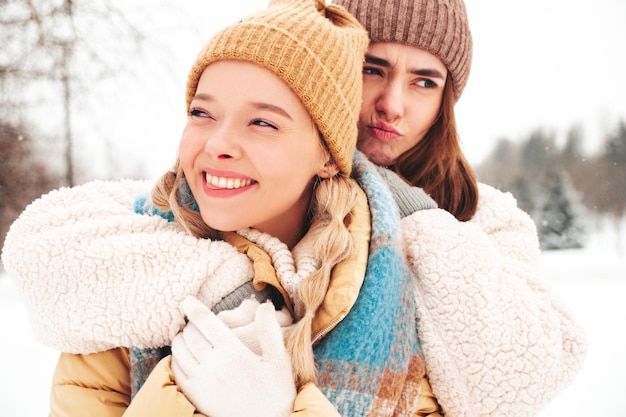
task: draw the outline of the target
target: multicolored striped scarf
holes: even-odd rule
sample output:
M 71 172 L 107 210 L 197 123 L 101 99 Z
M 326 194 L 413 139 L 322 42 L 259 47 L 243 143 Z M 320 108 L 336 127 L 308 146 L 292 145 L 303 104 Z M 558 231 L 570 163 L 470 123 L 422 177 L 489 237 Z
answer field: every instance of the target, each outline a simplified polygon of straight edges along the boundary
M 369 255 L 365 278 L 356 302 L 346 317 L 314 347 L 315 358 L 318 375 L 317 385 L 343 416 L 413 416 L 417 408 L 420 383 L 425 373 L 424 359 L 418 337 L 415 313 L 416 309 L 411 276 L 403 255 L 399 215 L 392 195 L 373 166 L 358 150 L 355 155 L 353 174 L 367 195 L 371 211 L 372 227 Z M 131 374 L 134 394 L 139 389 L 156 363 L 169 350 L 157 349 L 131 349 Z M 167 213 L 162 213 L 163 217 L 168 218 Z

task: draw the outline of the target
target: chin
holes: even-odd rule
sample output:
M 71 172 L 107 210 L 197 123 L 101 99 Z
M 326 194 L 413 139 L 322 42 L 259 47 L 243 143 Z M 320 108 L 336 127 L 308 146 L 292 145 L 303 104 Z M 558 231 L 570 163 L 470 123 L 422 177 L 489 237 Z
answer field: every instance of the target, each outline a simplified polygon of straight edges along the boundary
M 369 160 L 377 165 L 382 166 L 387 166 L 393 164 L 393 160 L 392 160 L 384 155 L 379 155 L 373 154 L 375 155 L 369 155 L 366 153 L 365 155 L 367 156 Z

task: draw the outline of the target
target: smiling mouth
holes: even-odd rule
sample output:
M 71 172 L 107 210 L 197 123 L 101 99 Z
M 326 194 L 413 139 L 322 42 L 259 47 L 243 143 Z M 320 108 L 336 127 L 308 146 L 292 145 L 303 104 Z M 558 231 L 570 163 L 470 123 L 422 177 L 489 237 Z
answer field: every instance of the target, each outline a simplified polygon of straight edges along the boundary
M 236 189 L 244 187 L 251 185 L 254 181 L 250 179 L 236 178 L 231 178 L 215 176 L 207 173 L 205 173 L 205 180 L 207 184 L 216 188 L 225 189 Z

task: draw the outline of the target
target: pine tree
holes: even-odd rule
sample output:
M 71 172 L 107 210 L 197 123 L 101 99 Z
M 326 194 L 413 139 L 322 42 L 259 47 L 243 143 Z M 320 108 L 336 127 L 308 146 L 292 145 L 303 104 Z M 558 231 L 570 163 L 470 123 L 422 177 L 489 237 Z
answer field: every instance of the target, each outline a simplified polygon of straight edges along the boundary
M 586 211 L 577 192 L 572 185 L 568 175 L 564 171 L 549 176 L 544 186 L 544 191 L 533 217 L 537 227 L 541 248 L 545 250 L 579 248 L 583 247 L 586 240 L 587 231 L 586 222 Z

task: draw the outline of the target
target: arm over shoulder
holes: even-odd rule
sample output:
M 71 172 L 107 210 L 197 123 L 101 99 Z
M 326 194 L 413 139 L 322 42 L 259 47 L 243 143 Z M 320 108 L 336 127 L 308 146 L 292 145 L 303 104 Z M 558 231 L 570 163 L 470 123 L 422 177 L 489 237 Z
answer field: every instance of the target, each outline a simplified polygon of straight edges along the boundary
M 456 417 L 474 415 L 494 416 L 499 415 L 533 416 L 573 379 L 580 367 L 587 347 L 584 332 L 569 310 L 541 278 L 538 266 L 539 248 L 535 227 L 529 216 L 518 208 L 512 196 L 481 185 L 481 201 L 475 218 L 468 222 L 459 222 L 449 212 L 439 209 L 416 212 L 402 221 L 403 233 L 409 262 L 415 279 L 418 316 L 418 329 L 434 394 L 447 415 Z
M 93 353 L 121 346 L 151 347 L 167 345 L 184 324 L 184 317 L 178 306 L 187 295 L 197 296 L 208 305 L 213 305 L 252 277 L 253 271 L 248 258 L 226 242 L 194 238 L 173 223 L 159 216 L 137 214 L 134 210 L 135 198 L 150 191 L 151 184 L 143 181 L 94 181 L 80 186 L 53 191 L 32 203 L 12 225 L 5 242 L 1 260 L 22 294 L 38 340 L 52 349 L 75 353 Z

